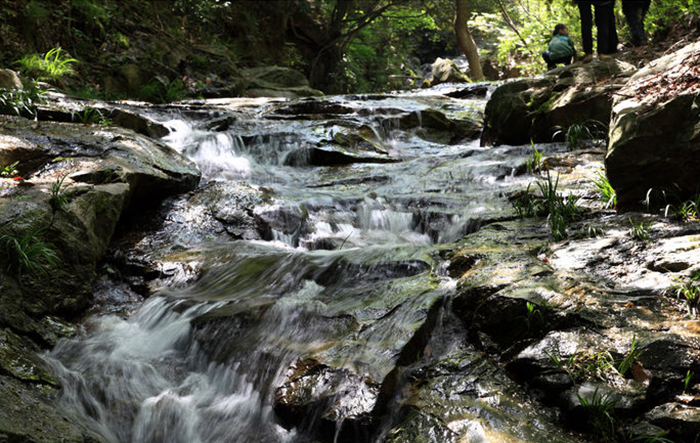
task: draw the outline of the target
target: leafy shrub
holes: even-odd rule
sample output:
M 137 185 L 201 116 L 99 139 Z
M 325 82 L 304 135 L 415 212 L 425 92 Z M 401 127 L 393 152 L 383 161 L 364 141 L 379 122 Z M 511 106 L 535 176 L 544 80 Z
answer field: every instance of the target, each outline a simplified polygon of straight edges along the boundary
M 23 72 L 40 80 L 55 81 L 60 80 L 66 76 L 74 76 L 76 72 L 73 65 L 79 62 L 74 58 L 63 56 L 62 48 L 58 47 L 50 50 L 43 55 L 37 54 L 30 54 L 23 57 L 15 62 L 20 65 Z

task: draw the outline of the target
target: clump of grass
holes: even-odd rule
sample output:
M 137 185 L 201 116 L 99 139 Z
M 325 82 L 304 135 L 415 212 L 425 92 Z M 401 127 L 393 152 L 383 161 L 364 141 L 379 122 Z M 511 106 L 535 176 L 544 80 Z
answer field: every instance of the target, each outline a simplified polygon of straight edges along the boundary
M 648 241 L 650 239 L 650 235 L 647 227 L 645 226 L 643 221 L 636 222 L 629 218 L 628 219 L 631 225 L 630 231 L 629 232 L 631 237 L 636 240 L 644 242 Z
M 615 441 L 615 428 L 616 424 L 615 413 L 615 408 L 619 400 L 610 394 L 599 394 L 597 387 L 590 400 L 577 394 L 576 394 L 580 404 L 584 410 L 588 423 L 594 432 L 605 442 L 611 442 Z
M 606 351 L 583 351 L 571 355 L 566 361 L 562 361 L 556 355 L 549 355 L 556 366 L 567 373 L 574 384 L 575 384 L 587 379 L 594 378 L 601 380 L 606 380 L 614 377 L 617 371 L 614 365 L 614 360 L 611 354 Z
M 684 221 L 688 221 L 697 220 L 700 218 L 700 192 L 692 198 L 688 200 L 684 201 L 677 205 L 671 206 L 673 213 Z
M 55 212 L 61 209 L 68 203 L 69 199 L 65 192 L 65 189 L 62 188 L 64 182 L 68 175 L 69 174 L 65 174 L 57 179 L 52 185 L 50 189 L 50 204 L 52 208 Z
M 601 197 L 605 203 L 606 208 L 617 208 L 617 198 L 616 193 L 614 189 L 611 185 L 604 171 L 600 170 L 596 174 L 596 178 L 592 180 L 593 184 L 601 196 Z
M 41 231 L 28 232 L 20 236 L 15 236 L 7 234 L 0 236 L 0 245 L 4 250 L 8 261 L 7 272 L 14 272 L 19 278 L 26 272 L 39 272 L 47 276 L 47 268 L 59 264 L 61 260 L 60 256 L 53 243 L 43 241 L 41 238 Z
M 0 113 L 4 114 L 22 116 L 31 118 L 35 118 L 37 114 L 37 104 L 41 99 L 40 93 L 30 90 L 8 89 L 0 88 Z
M 57 47 L 50 50 L 44 54 L 30 54 L 23 57 L 16 62 L 26 74 L 33 76 L 39 80 L 54 81 L 60 80 L 66 76 L 71 76 L 76 74 L 74 67 L 78 60 L 69 56 L 66 56 L 61 47 Z
M 617 371 L 623 376 L 629 371 L 631 367 L 634 363 L 639 357 L 643 351 L 639 348 L 638 343 L 636 336 L 633 339 L 630 349 L 625 356 L 618 366 Z
M 688 314 L 688 316 L 692 318 L 696 317 L 698 305 L 700 301 L 700 283 L 697 281 L 700 280 L 700 272 L 687 281 L 684 281 L 676 277 L 672 278 L 679 283 L 670 287 L 670 290 L 675 293 L 677 299 L 681 299 L 685 302 Z
M 607 129 L 605 124 L 596 120 L 588 120 L 580 124 L 573 124 L 566 128 L 559 126 L 554 126 L 554 132 L 552 136 L 552 140 L 559 138 L 563 138 L 568 145 L 570 149 L 575 149 L 581 147 L 586 140 L 598 140 L 603 138 Z
M 530 184 L 523 195 L 513 201 L 513 207 L 520 218 L 543 216 L 547 215 L 552 234 L 556 240 L 561 240 L 567 237 L 566 229 L 572 221 L 580 217 L 582 210 L 578 203 L 579 197 L 573 195 L 563 196 L 557 192 L 559 181 L 559 176 L 553 179 L 548 170 L 546 180 L 537 183 L 540 193 L 539 197 L 530 192 Z
M 96 108 L 92 108 L 88 107 L 80 111 L 73 112 L 71 116 L 72 116 L 73 121 L 78 121 L 84 124 L 94 124 L 109 125 L 113 122 L 104 116 L 104 114 L 100 110 Z

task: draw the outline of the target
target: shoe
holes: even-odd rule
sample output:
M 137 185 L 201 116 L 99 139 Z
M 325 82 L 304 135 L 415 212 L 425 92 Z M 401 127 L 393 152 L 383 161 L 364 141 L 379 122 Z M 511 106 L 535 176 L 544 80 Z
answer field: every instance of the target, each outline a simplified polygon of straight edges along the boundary
M 592 62 L 593 59 L 593 55 L 591 54 L 587 54 L 583 57 L 582 62 L 583 63 L 588 63 Z
M 613 58 L 613 56 L 609 54 L 599 54 L 598 56 L 601 61 L 610 60 L 614 59 Z

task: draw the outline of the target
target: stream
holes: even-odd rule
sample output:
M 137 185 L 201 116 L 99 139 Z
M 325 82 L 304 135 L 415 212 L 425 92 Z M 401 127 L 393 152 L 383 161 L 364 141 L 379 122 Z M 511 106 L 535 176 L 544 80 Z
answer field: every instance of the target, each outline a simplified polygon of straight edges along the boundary
M 85 321 L 83 335 L 61 342 L 45 357 L 62 385 L 60 406 L 82 420 L 105 442 L 156 443 L 402 441 L 579 441 L 553 435 L 556 420 L 515 391 L 503 370 L 464 343 L 460 330 L 448 322 L 456 283 L 446 270 L 450 264 L 444 257 L 464 235 L 479 230 L 483 222 L 513 215 L 505 194 L 523 187 L 528 178 L 516 173 L 531 153 L 530 146 L 479 147 L 478 130 L 486 98 L 451 98 L 446 95 L 465 86 L 446 85 L 428 90 L 381 95 L 330 97 L 304 100 L 246 99 L 210 100 L 142 111 L 172 130 L 163 140 L 196 163 L 204 178 L 195 196 L 219 209 L 211 218 L 184 196 L 172 200 L 161 212 L 180 229 L 156 233 L 146 249 L 153 260 L 180 269 L 164 280 L 157 291 L 127 314 L 98 312 Z M 420 362 L 435 356 L 431 372 L 447 348 L 460 351 L 459 377 L 422 416 L 436 415 L 442 401 L 451 416 L 440 417 L 447 425 L 442 435 L 427 426 L 416 431 L 421 440 L 407 439 L 401 432 L 419 421 L 406 412 L 412 370 L 418 371 Z M 226 219 L 230 226 L 236 217 L 257 222 L 255 234 L 203 233 L 209 221 Z

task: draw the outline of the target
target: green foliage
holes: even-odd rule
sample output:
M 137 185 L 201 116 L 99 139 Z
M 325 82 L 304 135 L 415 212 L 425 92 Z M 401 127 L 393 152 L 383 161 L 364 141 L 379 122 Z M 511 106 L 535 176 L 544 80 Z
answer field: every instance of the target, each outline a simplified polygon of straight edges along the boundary
M 47 275 L 47 268 L 59 264 L 61 260 L 58 252 L 54 244 L 41 240 L 42 232 L 37 231 L 35 232 L 27 232 L 20 236 L 15 236 L 7 234 L 0 236 L 0 245 L 4 250 L 8 262 L 7 271 L 12 272 L 19 278 L 26 272 L 32 273 L 37 272 Z
M 543 165 L 543 155 L 542 151 L 538 151 L 531 140 L 531 146 L 533 151 L 532 158 L 528 159 L 526 164 L 528 173 L 532 174 L 541 172 Z
M 79 61 L 73 58 L 64 56 L 61 46 L 50 50 L 43 55 L 37 54 L 32 54 L 26 55 L 15 62 L 20 65 L 22 71 L 26 74 L 34 77 L 39 80 L 56 81 L 60 80 L 66 76 L 71 76 L 77 74 L 73 66 Z
M 640 241 L 649 241 L 650 237 L 648 229 L 644 224 L 643 221 L 636 222 L 629 218 L 628 219 L 631 225 L 630 234 L 633 239 Z
M 92 124 L 109 125 L 113 122 L 105 117 L 101 110 L 94 108 L 89 107 L 79 111 L 72 112 L 71 117 L 73 121 L 78 121 L 84 124 Z
M 538 328 L 544 326 L 546 322 L 542 311 L 538 305 L 529 301 L 526 304 L 526 314 L 524 317 L 524 319 L 528 332 L 532 332 Z
M 633 339 L 630 349 L 620 363 L 617 369 L 620 375 L 624 376 L 631 367 L 634 362 L 638 360 L 643 351 L 639 349 L 638 342 L 636 336 Z
M 688 370 L 684 379 L 684 385 L 683 394 L 685 394 L 688 389 L 690 385 L 690 383 L 694 374 L 691 370 Z
M 50 189 L 50 204 L 54 212 L 60 210 L 68 203 L 69 199 L 65 192 L 65 189 L 62 189 L 63 182 L 68 175 L 69 174 L 65 174 L 57 179 L 52 185 Z
M 606 208 L 617 208 L 617 199 L 616 192 L 608 180 L 607 176 L 603 170 L 599 170 L 596 174 L 596 178 L 591 181 L 599 193 L 601 197 L 604 202 Z
M 150 83 L 142 87 L 139 92 L 139 97 L 140 99 L 154 103 L 168 103 L 185 99 L 188 93 L 185 84 L 181 79 L 177 79 L 170 81 L 167 77 L 161 76 L 156 76 Z
M 597 387 L 590 400 L 577 394 L 578 401 L 584 410 L 588 423 L 596 434 L 605 442 L 610 442 L 615 441 L 615 427 L 616 423 L 615 414 L 615 408 L 619 400 L 610 394 L 599 394 Z
M 700 192 L 690 199 L 682 202 L 677 205 L 672 205 L 671 208 L 674 214 L 680 218 L 685 221 L 696 220 L 700 217 Z
M 409 6 L 401 9 L 400 18 L 380 17 L 373 25 L 361 29 L 347 46 L 347 52 L 342 65 L 344 78 L 337 81 L 346 84 L 342 91 L 386 91 L 413 85 L 411 77 L 416 77 L 415 73 L 406 65 L 411 53 L 415 52 L 422 39 L 418 36 L 427 35 L 436 35 L 437 26 L 432 16 L 425 9 Z M 417 62 L 414 69 L 418 68 Z
M 575 149 L 581 147 L 586 140 L 598 140 L 604 138 L 607 127 L 602 123 L 596 120 L 589 120 L 581 124 L 573 124 L 566 128 L 558 126 L 553 128 L 554 132 L 552 136 L 552 141 L 563 137 L 570 149 Z
M 8 178 L 16 176 L 20 172 L 16 169 L 19 164 L 19 161 L 16 161 L 12 163 L 3 167 L 0 167 L 0 177 Z
M 25 90 L 0 88 L 0 113 L 35 118 L 37 114 L 37 104 L 43 100 L 43 95 L 36 87 L 28 86 Z
M 523 195 L 515 199 L 512 203 L 514 209 L 519 218 L 543 216 L 547 215 L 552 234 L 556 240 L 561 240 L 568 237 L 566 230 L 572 221 L 580 218 L 583 211 L 578 204 L 580 197 L 573 195 L 564 196 L 557 192 L 559 181 L 558 176 L 553 180 L 548 170 L 546 180 L 537 182 L 538 187 L 540 192 L 539 196 L 531 193 L 529 184 Z
M 700 272 L 687 281 L 684 281 L 676 277 L 672 277 L 678 284 L 670 287 L 670 290 L 675 294 L 678 299 L 683 299 L 686 305 L 688 316 L 692 318 L 696 317 L 697 313 L 698 304 L 700 301 Z

